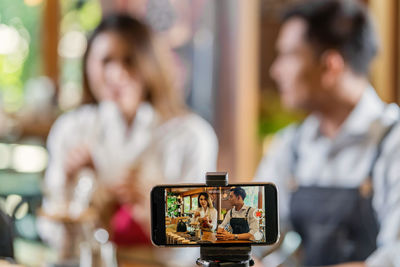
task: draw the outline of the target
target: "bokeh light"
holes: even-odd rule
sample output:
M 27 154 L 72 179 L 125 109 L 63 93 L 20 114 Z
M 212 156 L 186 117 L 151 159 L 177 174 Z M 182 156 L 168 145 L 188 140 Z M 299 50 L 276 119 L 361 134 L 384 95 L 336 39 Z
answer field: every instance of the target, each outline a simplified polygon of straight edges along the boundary
M 21 38 L 17 30 L 14 28 L 4 24 L 0 24 L 0 40 L 8 40 L 6 41 L 1 41 L 0 44 L 0 54 L 5 55 L 17 52 L 19 44 Z
M 12 195 L 8 195 L 5 202 L 5 209 L 6 213 L 10 216 L 12 216 L 18 204 L 22 201 L 22 197 L 20 195 L 10 194 Z
M 87 43 L 85 35 L 82 32 L 78 31 L 70 31 L 63 35 L 63 36 L 60 41 L 58 49 L 58 52 L 61 57 L 68 58 L 78 58 L 82 57 L 86 49 Z
M 1 95 L 0 103 L 2 110 L 6 113 L 15 113 L 21 110 L 24 106 L 24 84 L 32 77 L 39 75 L 42 70 L 40 66 L 41 56 L 39 52 L 40 42 L 40 18 L 42 14 L 43 6 L 43 0 L 26 0 L 22 1 L 8 0 L 1 0 L 0 4 L 0 97 Z
M 44 1 L 42 0 L 24 0 L 24 3 L 28 6 L 35 6 L 40 4 Z
M 21 204 L 14 213 L 15 213 L 15 218 L 19 220 L 20 219 L 21 219 L 27 215 L 29 208 L 29 207 L 28 203 L 25 202 Z
M 95 240 L 102 244 L 104 244 L 108 241 L 109 237 L 109 236 L 108 232 L 104 229 L 100 229 L 102 228 L 98 229 L 97 229 L 94 234 Z
M 1 144 L 0 142 L 0 169 L 5 169 L 10 168 L 11 158 L 11 151 L 10 146 L 6 144 Z
M 21 172 L 41 172 L 46 168 L 48 160 L 48 156 L 47 152 L 43 147 L 30 145 L 15 145 L 13 150 L 12 161 L 12 166 L 16 171 Z
M 55 94 L 55 86 L 52 80 L 45 76 L 38 76 L 40 77 L 30 79 L 26 82 L 25 86 L 24 99 L 25 105 L 31 109 L 36 111 L 43 110 L 48 111 L 48 106 L 51 105 Z
M 78 106 L 82 98 L 82 88 L 79 83 L 73 81 L 69 81 L 64 84 L 61 88 L 59 95 L 59 105 L 61 110 L 67 110 L 75 107 Z

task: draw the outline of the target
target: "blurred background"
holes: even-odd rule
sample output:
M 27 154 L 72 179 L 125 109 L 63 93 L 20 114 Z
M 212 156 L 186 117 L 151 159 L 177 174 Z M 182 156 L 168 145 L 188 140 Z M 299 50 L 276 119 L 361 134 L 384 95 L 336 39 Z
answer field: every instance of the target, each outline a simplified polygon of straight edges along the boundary
M 190 107 L 213 125 L 218 137 L 220 146 L 218 170 L 229 172 L 231 181 L 250 181 L 263 152 L 274 133 L 291 122 L 301 119 L 304 115 L 288 113 L 281 108 L 278 94 L 268 73 L 269 68 L 275 55 L 274 44 L 279 27 L 279 15 L 285 6 L 296 0 L 122 0 L 0 0 L 0 207 L 15 218 L 16 256 L 19 261 L 30 266 L 40 266 L 40 262 L 52 253 L 44 248 L 35 229 L 36 213 L 42 198 L 41 184 L 48 159 L 45 143 L 50 127 L 59 115 L 75 107 L 80 103 L 82 95 L 82 78 L 81 67 L 82 57 L 87 45 L 86 38 L 105 14 L 118 11 L 127 12 L 146 21 L 171 48 L 180 69 L 180 89 Z M 373 68 L 371 80 L 379 95 L 387 102 L 400 102 L 400 76 L 396 75 L 400 69 L 400 3 L 396 0 L 365 0 L 374 16 L 382 48 Z

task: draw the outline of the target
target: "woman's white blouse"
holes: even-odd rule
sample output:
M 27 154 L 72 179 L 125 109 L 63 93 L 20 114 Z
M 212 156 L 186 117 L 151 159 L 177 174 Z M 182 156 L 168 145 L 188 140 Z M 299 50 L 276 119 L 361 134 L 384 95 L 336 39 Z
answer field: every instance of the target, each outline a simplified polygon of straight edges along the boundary
M 136 167 L 140 167 L 138 186 L 143 186 L 145 191 L 157 184 L 166 183 L 191 183 L 204 181 L 205 173 L 216 169 L 218 145 L 216 136 L 211 126 L 203 119 L 192 113 L 171 119 L 167 122 L 161 123 L 160 117 L 150 104 L 146 103 L 141 104 L 130 129 L 127 125 L 115 104 L 108 102 L 104 102 L 97 105 L 85 105 L 75 110 L 62 115 L 54 124 L 49 135 L 47 145 L 50 156 L 50 160 L 45 176 L 45 185 L 46 195 L 43 208 L 48 212 L 56 212 L 59 207 L 58 203 L 65 200 L 65 176 L 64 163 L 70 150 L 78 146 L 84 145 L 88 146 L 91 152 L 95 167 L 98 181 L 105 184 L 112 184 L 121 179 L 126 171 Z

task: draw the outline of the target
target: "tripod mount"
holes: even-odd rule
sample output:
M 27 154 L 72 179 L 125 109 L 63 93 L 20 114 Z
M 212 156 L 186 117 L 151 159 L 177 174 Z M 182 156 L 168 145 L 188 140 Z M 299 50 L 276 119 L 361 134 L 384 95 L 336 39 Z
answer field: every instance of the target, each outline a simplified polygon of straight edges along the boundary
M 200 250 L 200 258 L 196 262 L 197 266 L 212 267 L 220 267 L 224 266 L 231 267 L 244 267 L 253 266 L 254 262 L 251 258 L 251 245 L 234 246 L 227 244 L 227 246 L 223 246 L 201 245 Z M 206 186 L 228 186 L 228 172 L 206 172 Z

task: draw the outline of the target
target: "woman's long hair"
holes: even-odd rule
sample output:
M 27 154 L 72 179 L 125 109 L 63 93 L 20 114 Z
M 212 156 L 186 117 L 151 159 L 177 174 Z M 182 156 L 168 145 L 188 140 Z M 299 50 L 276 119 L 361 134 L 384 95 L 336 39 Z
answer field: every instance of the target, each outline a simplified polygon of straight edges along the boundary
M 209 194 L 206 192 L 201 192 L 198 196 L 198 204 L 201 209 L 203 207 L 200 204 L 200 197 L 203 196 L 205 197 L 207 202 L 207 206 L 211 209 L 215 208 L 214 207 L 210 197 L 209 198 Z
M 124 14 L 114 14 L 104 18 L 91 35 L 88 41 L 88 46 L 83 58 L 83 104 L 94 103 L 98 103 L 93 94 L 90 87 L 87 71 L 87 62 L 91 49 L 93 43 L 97 36 L 106 32 L 111 32 L 119 34 L 132 48 L 132 52 L 134 68 L 138 73 L 143 81 L 145 96 L 144 100 L 149 102 L 156 109 L 163 119 L 171 118 L 186 112 L 186 107 L 183 100 L 183 96 L 179 96 L 178 90 L 174 87 L 171 70 L 171 60 L 166 49 L 162 49 L 160 43 L 156 41 L 149 27 L 143 23 L 136 19 Z

